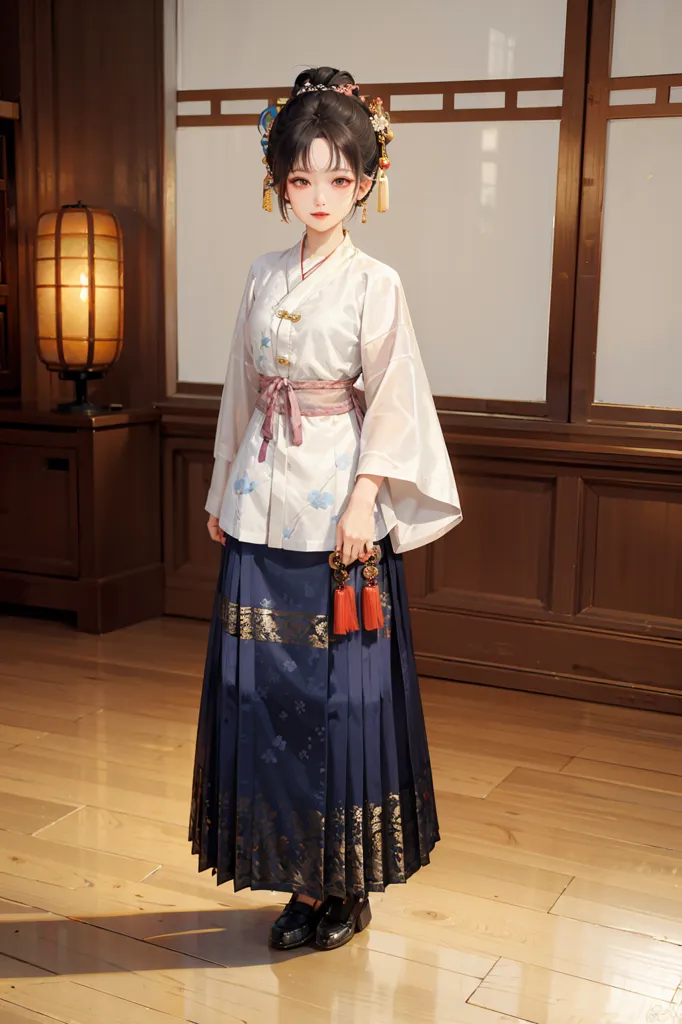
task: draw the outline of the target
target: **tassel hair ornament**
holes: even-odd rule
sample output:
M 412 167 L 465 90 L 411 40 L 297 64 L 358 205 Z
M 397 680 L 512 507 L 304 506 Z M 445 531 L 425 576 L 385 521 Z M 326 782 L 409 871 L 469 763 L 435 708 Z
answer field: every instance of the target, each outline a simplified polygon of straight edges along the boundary
M 272 193 L 271 189 L 273 181 L 268 167 L 263 184 L 263 192 L 262 207 L 265 212 L 272 212 Z M 263 156 L 263 162 L 267 165 L 266 158 Z
M 383 106 L 382 97 L 377 97 L 370 101 L 369 107 L 371 114 L 371 123 L 376 133 L 381 152 L 378 160 L 377 183 L 377 212 L 389 212 L 389 185 L 386 171 L 390 168 L 391 162 L 386 153 L 386 144 L 394 139 L 394 134 L 390 124 L 390 119 Z
M 376 630 L 384 627 L 384 619 L 378 584 L 379 569 L 378 564 L 381 554 L 380 548 L 375 545 L 371 553 L 366 559 L 366 563 L 362 571 L 364 582 L 362 593 L 362 609 L 363 627 L 368 630 Z
M 273 208 L 272 199 L 272 189 L 274 181 L 267 159 L 267 152 L 272 125 L 278 113 L 287 102 L 286 98 L 277 99 L 276 103 L 265 108 L 259 116 L 258 127 L 261 137 L 261 143 L 263 154 L 262 161 L 266 168 L 266 172 L 263 183 L 262 209 L 267 212 L 272 212 Z
M 349 577 L 347 567 L 342 563 L 340 552 L 332 552 L 329 557 L 329 564 L 333 571 L 333 575 L 336 585 L 334 591 L 333 634 L 343 635 L 360 630 L 357 614 L 355 593 L 353 588 L 347 585 Z

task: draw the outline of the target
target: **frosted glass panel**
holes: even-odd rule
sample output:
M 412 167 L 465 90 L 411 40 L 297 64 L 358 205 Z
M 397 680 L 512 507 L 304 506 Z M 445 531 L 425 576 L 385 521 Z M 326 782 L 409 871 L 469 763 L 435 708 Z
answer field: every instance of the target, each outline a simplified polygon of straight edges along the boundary
M 264 169 L 258 132 L 255 127 L 229 127 L 179 128 L 176 137 L 177 188 L 178 349 L 179 380 L 199 382 L 223 382 L 233 325 L 251 261 L 260 253 L 289 247 L 302 234 L 303 228 L 297 220 L 290 227 L 282 223 L 277 211 L 267 215 L 261 208 Z
M 259 115 L 268 104 L 267 96 L 260 99 L 222 100 L 220 106 L 221 114 L 255 114 Z
M 432 94 L 394 95 L 391 100 L 391 111 L 402 110 L 420 110 L 443 109 L 443 97 L 442 93 Z
M 656 88 L 642 89 L 611 90 L 609 102 L 611 106 L 654 104 L 656 101 Z
M 315 63 L 348 69 L 361 82 L 468 80 L 491 78 L 562 76 L 567 0 L 420 0 L 397 0 L 371 9 L 364 0 L 347 0 L 343 5 L 329 4 L 284 8 L 273 0 L 263 0 L 259 4 L 237 3 L 230 0 L 179 0 L 178 23 L 178 88 L 189 89 L 272 86 L 284 87 L 291 83 L 299 71 Z
M 613 49 L 611 74 L 616 77 L 677 73 L 682 72 L 682 3 L 678 0 L 616 0 Z
M 461 93 L 455 95 L 455 109 L 479 109 L 502 108 L 505 106 L 505 92 L 497 93 Z
M 210 115 L 211 111 L 211 104 L 210 100 L 196 100 L 194 101 L 182 101 L 178 103 L 177 108 L 178 115 Z
M 368 223 L 362 226 L 359 216 L 347 222 L 354 244 L 401 273 L 433 391 L 445 395 L 543 401 L 546 389 L 548 322 L 559 128 L 558 122 L 402 124 L 391 147 L 391 211 L 378 215 L 374 193 L 368 204 Z M 179 376 L 186 381 L 222 382 L 232 327 L 250 261 L 262 252 L 286 248 L 299 238 L 304 228 L 296 220 L 290 227 L 260 209 L 263 172 L 256 130 L 252 128 L 183 128 L 177 133 Z M 431 161 L 424 162 L 424 153 L 439 152 L 448 173 L 435 178 Z
M 682 193 L 679 186 L 679 168 L 682 161 L 682 118 L 656 118 L 613 121 L 609 123 L 595 393 L 595 401 L 627 405 L 681 408 L 682 404 L 682 293 L 679 281 L 679 255 L 682 232 Z
M 402 124 L 391 147 L 391 212 L 377 215 L 370 199 L 368 223 L 351 229 L 354 241 L 377 258 L 395 267 L 401 274 L 433 392 L 451 396 L 540 401 L 546 397 L 548 327 L 559 132 L 558 121 L 514 122 Z M 423 153 L 440 153 L 448 175 L 437 177 L 429 164 L 425 169 Z
M 563 90 L 541 90 L 539 91 L 522 91 L 518 93 L 517 104 L 518 108 L 547 107 L 561 107 L 563 102 Z

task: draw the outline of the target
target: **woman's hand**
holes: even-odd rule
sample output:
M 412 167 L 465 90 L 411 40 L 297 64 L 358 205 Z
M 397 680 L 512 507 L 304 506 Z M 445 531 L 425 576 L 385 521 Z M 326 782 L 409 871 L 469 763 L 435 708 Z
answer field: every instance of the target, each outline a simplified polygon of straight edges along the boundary
M 362 554 L 372 549 L 374 528 L 373 506 L 364 506 L 358 503 L 349 505 L 337 523 L 335 551 L 341 551 L 341 559 L 344 565 L 348 566 Z
M 211 540 L 220 543 L 224 546 L 226 542 L 226 534 L 219 525 L 219 521 L 217 517 L 213 515 L 209 515 L 207 527 Z
M 364 554 L 371 553 L 374 543 L 374 508 L 376 496 L 383 478 L 377 476 L 361 475 L 357 479 L 346 510 L 337 523 L 335 551 L 340 552 L 343 564 L 347 566 Z

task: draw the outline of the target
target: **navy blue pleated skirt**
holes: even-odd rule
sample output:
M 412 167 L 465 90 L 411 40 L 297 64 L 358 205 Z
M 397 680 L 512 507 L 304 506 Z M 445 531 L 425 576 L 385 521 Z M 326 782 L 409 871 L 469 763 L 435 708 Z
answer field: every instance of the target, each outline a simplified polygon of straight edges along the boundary
M 246 887 L 300 893 L 313 897 L 358 895 L 404 881 L 427 862 L 439 835 L 428 748 L 413 652 L 402 557 L 393 553 L 389 539 L 380 541 L 379 583 L 385 622 L 384 629 L 332 635 L 333 580 L 326 552 L 294 552 L 228 539 L 223 551 L 210 632 L 197 735 L 189 835 L 200 871 L 212 868 L 219 884 L 233 879 L 235 891 Z M 350 579 L 359 600 L 362 578 L 356 561 Z

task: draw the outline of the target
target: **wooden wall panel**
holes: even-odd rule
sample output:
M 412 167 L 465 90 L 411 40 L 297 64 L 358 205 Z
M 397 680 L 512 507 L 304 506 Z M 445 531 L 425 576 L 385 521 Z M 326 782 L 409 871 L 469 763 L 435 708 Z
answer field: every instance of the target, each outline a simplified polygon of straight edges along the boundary
M 0 0 L 0 99 L 15 102 L 19 99 L 19 0 Z
M 15 142 L 16 120 L 0 118 L 0 397 L 18 395 L 20 390 L 20 340 L 18 322 L 17 242 L 16 227 L 15 162 Z M 2 60 L 2 53 L 0 48 L 0 64 Z M 0 23 L 0 37 L 3 28 Z
M 538 468 L 518 463 L 491 463 L 468 459 L 459 461 L 457 477 L 465 518 L 461 526 L 447 534 L 435 545 L 424 599 L 433 604 L 467 607 L 484 602 L 504 602 L 508 609 L 520 604 L 526 608 L 547 608 L 551 589 L 552 536 L 554 515 L 555 478 L 550 472 L 540 476 Z
M 590 478 L 586 480 L 583 528 L 585 540 L 582 556 L 580 602 L 581 610 L 619 618 L 634 626 L 655 622 L 682 631 L 682 479 L 657 476 L 649 479 L 638 474 L 617 480 L 612 476 L 604 478 Z
M 34 231 L 40 212 L 78 201 L 111 209 L 120 218 L 124 236 L 125 280 L 125 331 L 122 357 L 103 381 L 95 383 L 91 390 L 94 400 L 119 402 L 128 407 L 144 407 L 165 395 L 163 328 L 164 316 L 162 260 L 163 208 L 163 0 L 119 0 L 115 3 L 93 3 L 88 0 L 28 0 L 20 4 L 21 116 L 17 161 L 22 359 L 22 397 L 47 404 L 71 395 L 72 385 L 62 383 L 37 360 L 34 343 L 33 283 Z

